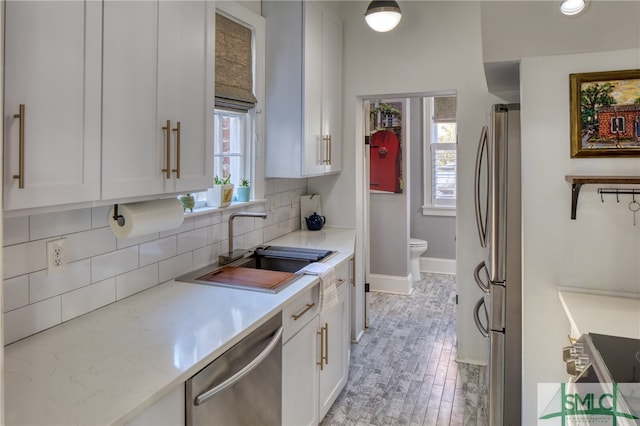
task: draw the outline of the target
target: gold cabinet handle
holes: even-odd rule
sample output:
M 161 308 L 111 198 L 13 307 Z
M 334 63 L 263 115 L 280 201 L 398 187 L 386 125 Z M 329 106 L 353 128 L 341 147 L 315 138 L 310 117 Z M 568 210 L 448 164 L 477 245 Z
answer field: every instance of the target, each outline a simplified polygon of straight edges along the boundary
M 320 352 L 319 361 L 316 362 L 316 365 L 319 365 L 322 372 L 324 364 L 324 362 L 323 364 L 324 358 L 324 338 L 323 340 L 324 332 L 324 327 L 315 333 L 320 337 Z
M 330 164 L 330 155 L 331 157 L 330 148 L 330 139 L 331 139 L 330 135 L 325 135 L 322 137 L 324 144 L 324 150 L 322 162 L 324 164 Z
M 355 287 L 355 260 L 353 257 L 350 259 L 351 265 L 350 276 L 349 280 L 353 287 Z
M 293 314 L 292 317 L 294 321 L 299 319 L 300 318 L 311 309 L 315 306 L 315 301 L 314 303 L 308 304 L 307 303 L 305 307 L 300 313 L 296 314 Z
M 180 121 L 177 121 L 176 127 L 172 130 L 177 133 L 176 134 L 176 168 L 171 171 L 176 173 L 176 178 L 179 179 L 180 177 L 180 152 L 181 150 L 180 145 L 181 125 Z
M 25 155 L 24 151 L 25 145 L 25 105 L 20 103 L 19 108 L 19 112 L 12 117 L 19 119 L 19 144 L 18 149 L 19 151 L 18 156 L 19 154 L 18 174 L 13 176 L 14 179 L 18 179 L 18 185 L 19 189 L 23 189 L 25 180 L 25 169 L 24 165 Z
M 324 363 L 328 365 L 328 354 L 329 350 L 328 345 L 329 347 L 328 340 L 329 331 L 328 327 L 328 323 L 325 323 L 324 330 L 324 337 L 325 341 L 324 346 L 325 353 L 323 359 L 324 359 Z
M 161 171 L 165 173 L 166 179 L 170 179 L 171 168 L 170 164 L 171 160 L 170 143 L 171 129 L 171 125 L 170 120 L 166 120 L 166 126 L 161 127 L 164 132 L 165 130 L 165 167 Z

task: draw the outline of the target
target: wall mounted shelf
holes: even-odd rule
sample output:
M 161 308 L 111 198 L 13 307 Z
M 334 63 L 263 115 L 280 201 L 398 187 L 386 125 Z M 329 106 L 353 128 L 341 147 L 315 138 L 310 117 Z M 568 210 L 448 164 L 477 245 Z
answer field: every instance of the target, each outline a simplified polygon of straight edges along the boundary
M 640 184 L 640 176 L 597 176 L 575 175 L 566 175 L 565 180 L 573 185 L 572 186 L 571 220 L 575 220 L 576 218 L 577 204 L 580 191 L 582 185 L 587 184 Z

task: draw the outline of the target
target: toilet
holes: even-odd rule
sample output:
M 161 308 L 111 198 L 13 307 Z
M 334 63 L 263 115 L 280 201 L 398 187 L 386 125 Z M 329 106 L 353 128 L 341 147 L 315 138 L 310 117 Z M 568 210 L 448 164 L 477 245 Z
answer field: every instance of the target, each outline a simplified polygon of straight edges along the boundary
M 414 281 L 420 281 L 420 258 L 423 253 L 428 249 L 428 242 L 424 240 L 414 238 L 410 238 L 410 260 L 412 279 Z

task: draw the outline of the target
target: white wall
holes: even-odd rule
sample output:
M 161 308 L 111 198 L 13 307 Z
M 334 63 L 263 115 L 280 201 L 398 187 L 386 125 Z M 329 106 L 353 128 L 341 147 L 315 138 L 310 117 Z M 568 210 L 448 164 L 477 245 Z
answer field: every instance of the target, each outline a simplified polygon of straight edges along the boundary
M 488 106 L 498 99 L 487 93 L 483 69 L 482 58 L 479 2 L 437 2 L 402 2 L 403 17 L 399 27 L 388 33 L 376 33 L 366 26 L 363 15 L 368 4 L 367 0 L 343 2 L 344 75 L 343 84 L 343 170 L 340 175 L 309 179 L 309 187 L 323 196 L 323 211 L 334 225 L 356 226 L 356 180 L 361 178 L 363 143 L 356 139 L 356 117 L 359 110 L 358 96 L 412 93 L 418 93 L 441 90 L 456 90 L 458 94 L 459 145 L 458 150 L 459 213 L 457 217 L 457 279 L 459 298 L 457 323 L 458 357 L 463 360 L 485 362 L 485 342 L 476 329 L 471 314 L 474 303 L 481 295 L 472 278 L 472 270 L 482 257 L 476 234 L 473 210 L 473 168 L 480 129 L 487 121 Z
M 619 205 L 611 195 L 602 203 L 597 192 L 598 185 L 585 185 L 580 194 L 576 220 L 570 220 L 571 187 L 564 177 L 569 174 L 640 175 L 640 158 L 617 158 L 569 159 L 569 73 L 640 68 L 640 49 L 620 51 L 528 58 L 522 60 L 521 69 L 523 244 L 523 338 L 524 424 L 536 424 L 536 383 L 557 382 L 566 378 L 560 352 L 568 343 L 569 326 L 558 299 L 558 286 L 572 286 L 611 291 L 619 290 L 640 293 L 640 226 L 633 226 L 633 215 L 627 208 L 631 196 L 623 196 Z

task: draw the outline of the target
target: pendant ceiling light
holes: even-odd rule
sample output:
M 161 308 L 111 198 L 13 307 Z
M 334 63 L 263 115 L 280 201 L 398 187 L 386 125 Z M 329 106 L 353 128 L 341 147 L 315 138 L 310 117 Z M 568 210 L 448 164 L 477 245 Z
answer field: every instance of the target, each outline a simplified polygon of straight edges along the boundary
M 585 0 L 562 0 L 560 7 L 561 12 L 565 15 L 570 16 L 576 15 L 582 12 L 586 5 Z
M 374 30 L 380 32 L 386 32 L 395 28 L 401 20 L 401 11 L 396 1 L 371 1 L 365 13 L 365 18 L 368 25 Z

